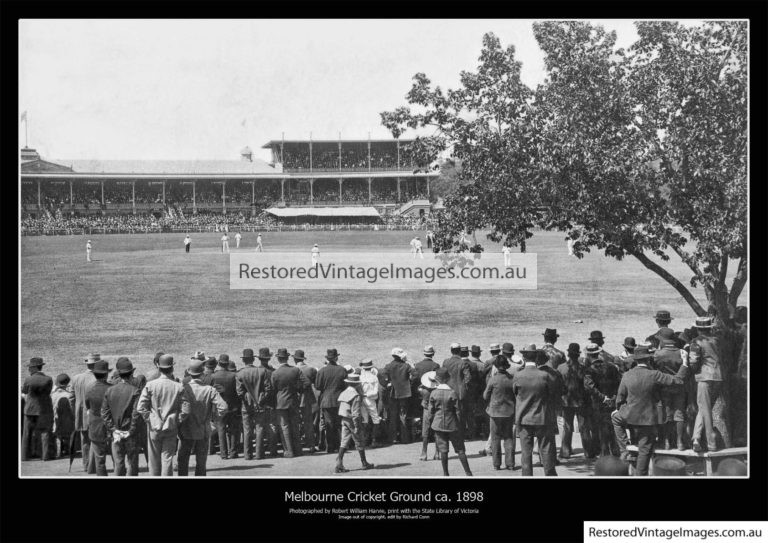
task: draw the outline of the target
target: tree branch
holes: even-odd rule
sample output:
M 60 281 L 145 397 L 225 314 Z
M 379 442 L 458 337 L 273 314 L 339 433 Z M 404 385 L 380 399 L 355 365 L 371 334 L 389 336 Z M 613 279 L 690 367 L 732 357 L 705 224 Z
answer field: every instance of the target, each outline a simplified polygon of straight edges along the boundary
M 644 266 L 658 275 L 676 289 L 698 316 L 703 316 L 707 314 L 706 310 L 704 309 L 688 289 L 677 279 L 661 266 L 654 262 L 641 251 L 629 250 L 629 253 L 640 261 Z
M 737 274 L 734 278 L 729 295 L 728 303 L 735 307 L 739 297 L 748 279 L 748 270 L 746 258 L 742 257 L 739 262 Z
M 699 269 L 692 263 L 690 255 L 686 253 L 679 248 L 672 245 L 672 248 L 676 254 L 680 257 L 682 262 L 686 264 L 691 270 L 697 278 L 701 278 L 701 273 Z

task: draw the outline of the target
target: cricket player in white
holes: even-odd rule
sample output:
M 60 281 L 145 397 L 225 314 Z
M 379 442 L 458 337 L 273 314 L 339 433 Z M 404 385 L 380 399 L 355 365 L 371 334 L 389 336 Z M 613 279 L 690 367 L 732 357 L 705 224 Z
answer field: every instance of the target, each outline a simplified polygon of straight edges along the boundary
M 414 253 L 413 257 L 415 260 L 417 252 L 419 254 L 421 259 L 424 259 L 422 247 L 422 242 L 421 242 L 419 237 L 418 236 L 413 240 Z
M 504 264 L 505 268 L 511 266 L 511 251 L 509 246 L 505 245 L 504 246 L 502 250 L 502 251 L 504 255 Z
M 87 262 L 91 262 L 91 253 L 92 249 L 91 240 L 87 240 L 86 248 L 86 252 Z
M 410 251 L 412 254 L 414 259 L 415 257 L 416 249 L 415 244 L 416 240 L 415 236 L 410 242 L 410 247 L 411 247 Z
M 185 252 L 189 253 L 191 244 L 191 238 L 188 233 L 184 239 L 185 251 Z
M 236 244 L 236 248 L 239 248 L 241 239 L 242 237 L 240 232 L 237 232 L 235 236 Z
M 262 239 L 262 237 L 260 233 L 257 235 L 256 244 L 256 252 L 263 252 Z
M 312 265 L 313 267 L 317 266 L 319 260 L 320 252 L 320 251 L 317 244 L 314 244 L 314 245 L 311 251 L 311 257 Z
M 223 233 L 225 234 L 221 237 L 222 245 L 222 252 L 225 253 L 223 252 L 229 253 L 228 237 L 227 233 Z

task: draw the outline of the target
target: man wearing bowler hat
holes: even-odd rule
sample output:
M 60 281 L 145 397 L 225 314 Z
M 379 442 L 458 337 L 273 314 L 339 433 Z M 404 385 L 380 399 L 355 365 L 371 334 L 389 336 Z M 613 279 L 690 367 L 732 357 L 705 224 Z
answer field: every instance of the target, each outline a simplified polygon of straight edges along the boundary
M 158 368 L 159 361 L 160 357 L 166 353 L 161 352 L 157 352 L 153 359 L 153 363 L 154 367 L 147 373 L 146 377 L 146 381 L 148 382 L 155 379 L 159 378 L 161 374 Z
M 304 350 L 297 349 L 292 356 L 297 367 L 302 373 L 308 385 L 299 393 L 300 429 L 300 437 L 303 438 L 303 446 L 308 448 L 309 454 L 316 452 L 315 443 L 314 420 L 314 414 L 317 402 L 315 394 L 314 387 L 318 371 L 316 368 L 307 364 Z
M 83 465 L 83 469 L 89 474 L 95 474 L 95 464 L 91 462 L 90 441 L 88 434 L 88 427 L 87 414 L 85 406 L 85 400 L 87 388 L 95 381 L 95 377 L 92 371 L 95 363 L 100 360 L 100 354 L 96 353 L 91 353 L 85 360 L 87 370 L 74 376 L 70 383 L 70 390 L 74 393 L 75 399 L 74 411 L 75 417 L 75 425 L 74 430 L 77 434 L 75 437 L 80 439 Z
M 482 396 L 488 404 L 487 411 L 490 418 L 490 432 L 492 444 L 492 461 L 495 470 L 501 470 L 501 449 L 503 440 L 505 456 L 505 469 L 513 470 L 515 466 L 515 436 L 514 431 L 515 397 L 513 386 L 513 375 L 508 373 L 509 364 L 505 357 L 497 357 L 494 364 L 498 372 L 491 378 Z
M 41 459 L 45 461 L 49 460 L 50 448 L 50 436 L 53 423 L 53 405 L 51 397 L 53 386 L 53 379 L 42 372 L 43 359 L 38 357 L 32 357 L 28 363 L 29 375 L 23 383 L 22 393 L 26 395 L 26 401 L 24 407 L 24 419 L 21 460 L 25 461 L 29 458 L 32 441 L 36 442 L 39 433 L 41 444 Z
M 215 423 L 219 446 L 219 452 L 221 459 L 234 459 L 238 457 L 237 453 L 239 442 L 240 427 L 238 414 L 241 410 L 241 402 L 237 392 L 236 373 L 228 370 L 230 362 L 228 354 L 220 354 L 218 358 L 218 368 L 208 376 L 204 374 L 201 380 L 202 384 L 214 386 L 223 400 L 227 404 L 227 408 L 221 417 L 216 418 Z
M 179 429 L 180 444 L 178 456 L 178 476 L 188 476 L 190 455 L 194 452 L 196 461 L 195 468 L 195 476 L 205 476 L 211 428 L 211 423 L 220 418 L 227 409 L 227 405 L 213 386 L 203 384 L 202 377 L 204 372 L 205 362 L 200 360 L 192 360 L 189 365 L 188 370 L 191 380 L 184 385 L 185 393 L 181 411 L 189 414 L 180 422 Z
M 299 398 L 309 383 L 300 369 L 295 366 L 290 366 L 288 362 L 290 356 L 286 348 L 278 348 L 277 355 L 279 366 L 271 375 L 272 385 L 275 390 L 276 396 L 275 414 L 279 423 L 283 440 L 284 458 L 290 458 L 301 455 L 301 446 L 298 433 L 299 417 Z
M 541 349 L 547 357 L 547 365 L 553 369 L 557 369 L 559 365 L 565 362 L 566 358 L 565 353 L 554 346 L 559 336 L 556 329 L 552 329 L 546 328 L 543 335 L 544 339 L 544 344 Z
M 521 350 L 525 366 L 513 375 L 512 386 L 515 396 L 515 424 L 517 425 L 522 449 L 521 460 L 523 476 L 533 476 L 533 466 L 532 459 L 534 439 L 538 440 L 540 457 L 546 476 L 557 476 L 552 450 L 555 446 L 554 438 L 548 425 L 551 418 L 550 411 L 554 408 L 553 399 L 558 390 L 555 379 L 548 373 L 537 368 L 544 363 L 546 358 L 540 355 L 534 343 Z
M 597 437 L 592 444 L 595 448 L 589 453 L 597 454 L 598 439 L 601 455 L 618 455 L 618 449 L 611 421 L 611 413 L 615 408 L 615 401 L 621 377 L 616 366 L 600 357 L 603 348 L 594 343 L 588 343 L 585 348 L 586 354 L 586 365 L 584 373 L 584 386 L 592 402 L 592 428 Z
M 637 365 L 622 377 L 616 399 L 616 409 L 611 415 L 611 419 L 622 460 L 626 459 L 628 440 L 626 436 L 626 427 L 634 428 L 638 448 L 637 469 L 637 476 L 648 475 L 648 467 L 656 438 L 657 411 L 656 406 L 663 388 L 675 385 L 681 386 L 688 372 L 687 359 L 674 376 L 648 367 L 651 357 L 648 346 L 638 346 L 633 355 Z
M 649 344 L 653 350 L 659 348 L 660 340 L 660 336 L 659 334 L 662 329 L 669 329 L 672 319 L 670 312 L 666 310 L 658 310 L 655 315 L 655 321 L 659 329 L 654 333 L 648 336 L 645 340 L 645 344 Z M 684 347 L 682 341 L 675 336 L 675 345 L 679 348 Z
M 102 417 L 102 406 L 106 392 L 111 386 L 107 381 L 110 370 L 107 360 L 100 360 L 94 364 L 93 372 L 96 381 L 90 384 L 86 392 L 85 405 L 88 415 L 88 428 L 96 474 L 98 476 L 107 476 L 106 463 L 106 457 L 109 453 L 108 449 L 111 436 Z
M 254 353 L 252 349 L 244 349 L 242 358 L 245 365 L 236 375 L 236 389 L 242 405 L 244 456 L 246 460 L 254 460 L 253 444 L 254 436 L 256 444 L 255 456 L 257 460 L 264 458 L 264 441 L 266 437 L 271 455 L 277 457 L 277 444 L 276 437 L 270 425 L 270 415 L 268 411 L 273 403 L 274 392 L 272 387 L 271 376 L 272 371 L 268 365 L 271 355 L 269 348 L 260 348 L 259 357 L 261 363 L 258 367 L 254 366 Z
M 108 388 L 105 393 L 101 408 L 101 416 L 111 442 L 111 447 L 116 476 L 138 476 L 139 443 L 139 430 L 144 424 L 137 410 L 141 390 L 133 384 L 134 368 L 130 360 L 126 357 L 120 357 L 116 363 L 115 371 L 120 377 L 120 381 Z
M 338 352 L 336 348 L 327 349 L 326 359 L 328 364 L 318 371 L 315 385 L 320 393 L 319 404 L 325 426 L 326 440 L 326 453 L 337 453 L 340 445 L 339 395 L 347 388 L 345 381 L 348 372 L 342 367 L 338 365 Z
M 615 360 L 617 367 L 622 374 L 628 371 L 634 367 L 635 361 L 632 356 L 637 345 L 634 337 L 626 337 L 622 345 L 623 352 L 616 357 Z
M 388 410 L 390 414 L 389 429 L 390 436 L 394 443 L 398 443 L 398 430 L 400 438 L 399 443 L 408 444 L 412 442 L 412 438 L 409 412 L 411 393 L 411 383 L 413 379 L 411 368 L 404 360 L 406 352 L 399 348 L 395 348 L 391 351 L 392 361 L 387 364 L 382 371 L 383 377 L 390 385 L 390 406 Z
M 513 373 L 518 370 L 523 369 L 524 365 L 524 360 L 520 356 L 515 354 L 514 344 L 507 342 L 502 345 L 501 355 L 505 357 L 510 364 L 510 369 L 509 367 L 508 372 Z M 495 370 L 492 369 L 492 374 Z
M 695 419 L 692 437 L 693 451 L 700 452 L 704 449 L 701 444 L 703 431 L 709 453 L 719 449 L 713 421 L 712 409 L 719 396 L 723 393 L 724 370 L 721 360 L 721 339 L 713 333 L 713 317 L 696 317 L 695 327 L 698 334 L 690 343 L 690 364 L 697 385 L 696 398 L 698 409 Z
M 579 363 L 580 347 L 578 343 L 571 343 L 568 348 L 566 362 L 557 368 L 563 380 L 562 406 L 563 412 L 563 433 L 559 457 L 565 459 L 570 458 L 572 453 L 572 438 L 574 430 L 574 417 L 577 421 L 585 457 L 592 457 L 592 429 L 591 424 L 592 420 L 590 402 L 584 387 L 584 367 Z
M 185 402 L 187 392 L 182 384 L 173 376 L 174 360 L 171 355 L 166 354 L 159 357 L 158 368 L 161 373 L 160 377 L 148 382 L 141 393 L 137 410 L 148 425 L 148 453 L 150 472 L 151 476 L 173 476 L 173 459 L 177 451 L 178 441 L 178 430 L 180 423 L 184 421 L 189 413 L 188 409 L 189 401 Z
M 486 385 L 483 372 L 484 364 L 480 357 L 482 353 L 481 347 L 477 345 L 472 345 L 469 350 L 469 356 L 468 360 L 471 372 L 471 382 L 468 391 L 467 401 L 468 423 L 468 439 L 476 438 L 480 438 L 484 430 L 484 423 L 486 416 L 483 395 Z

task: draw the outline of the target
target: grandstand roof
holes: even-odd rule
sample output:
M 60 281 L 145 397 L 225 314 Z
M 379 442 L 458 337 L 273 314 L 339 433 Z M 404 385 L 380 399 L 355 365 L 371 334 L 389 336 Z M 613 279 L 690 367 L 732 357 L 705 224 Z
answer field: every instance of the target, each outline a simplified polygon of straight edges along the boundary
M 266 210 L 269 213 L 278 217 L 294 217 L 307 216 L 330 217 L 380 217 L 380 215 L 374 207 L 291 207 L 281 208 L 273 207 Z
M 233 160 L 75 160 L 55 159 L 54 163 L 70 166 L 74 172 L 97 174 L 103 173 L 114 174 L 166 174 L 170 175 L 251 174 L 273 174 L 277 171 L 264 161 L 259 159 L 253 159 L 253 161 Z
M 310 140 L 271 140 L 263 145 L 262 148 L 266 149 L 270 148 L 274 145 L 278 145 L 282 143 L 291 144 L 304 143 L 308 144 L 311 141 L 314 143 L 343 143 L 341 144 L 350 143 L 394 143 L 399 140 L 391 139 L 362 139 L 350 140 L 346 139 L 336 140 Z M 415 140 L 411 139 L 400 139 L 400 143 L 409 143 Z

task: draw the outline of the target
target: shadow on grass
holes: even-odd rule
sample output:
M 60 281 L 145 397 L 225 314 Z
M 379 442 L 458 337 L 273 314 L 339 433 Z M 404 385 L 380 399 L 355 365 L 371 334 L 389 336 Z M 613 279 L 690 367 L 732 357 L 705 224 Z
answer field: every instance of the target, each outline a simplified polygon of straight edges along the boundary
M 406 466 L 410 466 L 412 464 L 403 462 L 404 463 L 388 464 L 375 464 L 374 469 L 367 471 L 383 470 L 392 469 Z
M 241 471 L 259 468 L 269 468 L 273 467 L 273 464 L 254 464 L 250 465 L 236 465 L 228 466 L 213 468 L 207 468 L 207 472 L 222 471 Z

